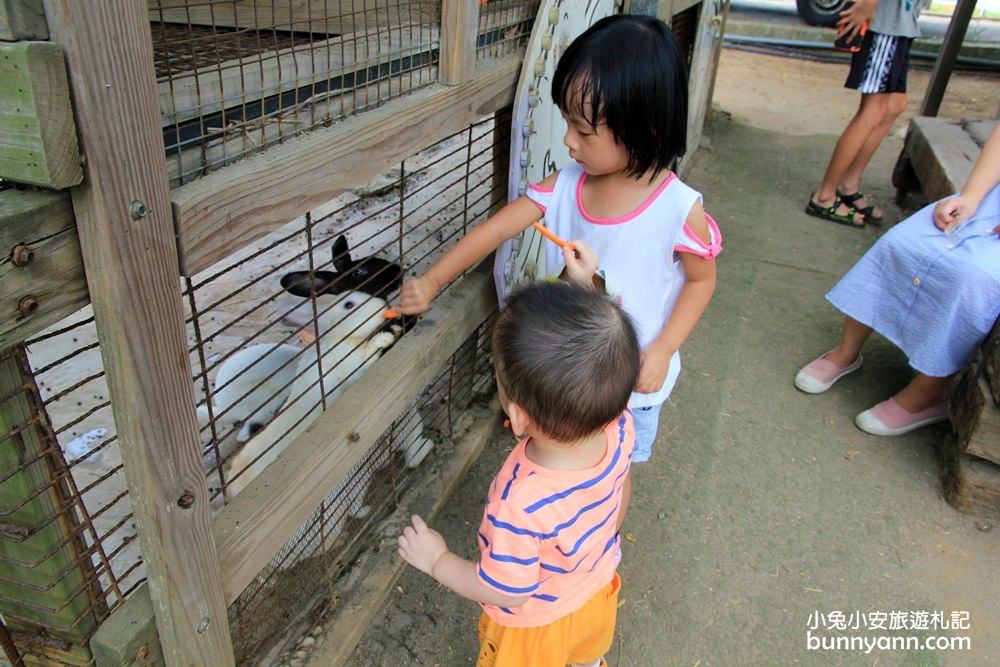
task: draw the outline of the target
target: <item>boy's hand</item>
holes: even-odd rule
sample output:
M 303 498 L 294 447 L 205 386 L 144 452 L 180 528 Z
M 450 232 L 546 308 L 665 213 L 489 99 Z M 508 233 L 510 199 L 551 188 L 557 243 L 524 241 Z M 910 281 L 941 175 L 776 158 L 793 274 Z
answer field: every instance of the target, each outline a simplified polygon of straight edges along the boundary
M 846 35 L 848 39 L 852 39 L 859 34 L 862 26 L 866 21 L 870 22 L 873 18 L 878 4 L 878 0 L 856 0 L 853 4 L 840 13 L 840 18 L 838 22 L 838 31 Z
M 933 215 L 934 224 L 942 231 L 947 231 L 953 227 L 962 223 L 971 217 L 975 212 L 980 203 L 960 194 L 940 200 L 934 208 Z
M 425 312 L 430 308 L 430 304 L 440 291 L 438 286 L 429 278 L 425 274 L 421 276 L 405 281 L 401 290 L 401 298 L 397 310 L 403 315 L 417 315 Z
M 429 528 L 419 516 L 413 515 L 411 519 L 413 525 L 404 529 L 403 533 L 398 539 L 399 546 L 398 553 L 406 562 L 428 575 L 433 576 L 433 569 L 439 558 L 449 551 L 442 536 L 437 532 Z
M 672 353 L 661 350 L 654 343 L 642 351 L 639 375 L 635 387 L 635 391 L 641 393 L 655 393 L 661 389 L 667 377 Z
M 593 276 L 598 271 L 599 259 L 596 252 L 585 242 L 581 240 L 571 240 L 562 249 L 566 269 L 566 274 L 569 280 L 588 286 L 592 285 Z

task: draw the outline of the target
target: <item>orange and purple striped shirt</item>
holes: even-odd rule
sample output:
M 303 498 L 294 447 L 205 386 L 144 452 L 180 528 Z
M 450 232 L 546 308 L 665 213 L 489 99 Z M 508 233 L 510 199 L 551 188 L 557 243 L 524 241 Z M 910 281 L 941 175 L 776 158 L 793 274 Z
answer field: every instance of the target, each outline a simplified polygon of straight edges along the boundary
M 631 414 L 627 411 L 603 429 L 608 443 L 604 458 L 593 467 L 582 470 L 554 470 L 534 464 L 526 455 L 527 438 L 517 444 L 492 482 L 479 531 L 480 560 L 477 565 L 477 574 L 482 583 L 493 590 L 515 596 L 530 595 L 525 604 L 512 608 L 483 604 L 484 611 L 499 624 L 511 627 L 534 627 L 548 624 L 579 609 L 611 580 L 620 560 L 620 543 L 617 528 L 624 485 L 629 472 L 634 433 Z

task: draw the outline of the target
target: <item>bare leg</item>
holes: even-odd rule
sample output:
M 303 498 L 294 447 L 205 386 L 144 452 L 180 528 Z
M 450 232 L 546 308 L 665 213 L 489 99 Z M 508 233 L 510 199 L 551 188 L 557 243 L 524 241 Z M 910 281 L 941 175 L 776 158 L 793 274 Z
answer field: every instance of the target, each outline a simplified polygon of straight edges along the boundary
M 882 123 L 874 129 L 865 141 L 861 149 L 842 176 L 838 185 L 840 191 L 849 194 L 859 191 L 863 173 L 882 141 L 887 135 L 896 119 L 906 109 L 906 93 L 888 93 L 887 109 Z M 866 208 L 870 202 L 863 198 L 855 202 L 859 208 Z M 880 217 L 883 212 L 879 209 L 875 209 L 876 217 Z
M 829 162 L 821 184 L 813 196 L 816 203 L 825 206 L 831 205 L 836 195 L 836 191 L 848 170 L 859 155 L 871 135 L 882 126 L 888 109 L 889 94 L 884 93 L 862 94 L 858 110 L 841 134 Z M 843 207 L 837 213 L 847 212 L 847 207 Z
M 872 333 L 872 328 L 865 325 L 850 317 L 846 317 L 842 336 L 836 347 L 825 356 L 827 360 L 842 368 L 852 363 L 857 357 L 862 347 Z
M 954 375 L 945 377 L 934 377 L 918 373 L 910 383 L 894 396 L 897 403 L 910 413 L 916 413 L 938 405 L 947 399 L 950 381 Z

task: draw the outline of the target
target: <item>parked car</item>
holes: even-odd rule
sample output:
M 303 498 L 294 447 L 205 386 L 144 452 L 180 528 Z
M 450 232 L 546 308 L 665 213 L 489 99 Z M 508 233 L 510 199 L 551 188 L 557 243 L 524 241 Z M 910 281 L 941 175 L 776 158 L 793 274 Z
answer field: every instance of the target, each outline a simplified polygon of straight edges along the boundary
M 850 0 L 796 0 L 797 8 L 799 15 L 808 25 L 835 26 L 838 21 L 840 12 L 849 4 Z

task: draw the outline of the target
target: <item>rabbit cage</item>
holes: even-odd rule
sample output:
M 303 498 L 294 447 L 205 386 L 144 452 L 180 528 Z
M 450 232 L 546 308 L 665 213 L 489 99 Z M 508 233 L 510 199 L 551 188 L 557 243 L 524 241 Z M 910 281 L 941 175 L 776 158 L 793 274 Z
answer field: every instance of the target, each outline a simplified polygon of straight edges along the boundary
M 125 0 L 20 0 L 0 5 L 0 88 L 21 94 L 2 108 L 27 128 L 0 143 L 0 239 L 9 255 L 0 259 L 0 643 L 11 665 L 277 664 L 306 632 L 336 617 L 361 554 L 378 552 L 387 536 L 381 522 L 459 474 L 473 452 L 461 444 L 472 426 L 496 421 L 487 337 L 496 308 L 490 273 L 483 266 L 454 281 L 422 320 L 382 318 L 404 278 L 424 269 L 506 200 L 511 104 L 524 49 L 540 10 L 538 0 L 147 0 L 146 6 Z M 699 4 L 679 8 L 682 47 L 692 55 Z M 15 166 L 7 160 L 12 142 L 19 151 Z

